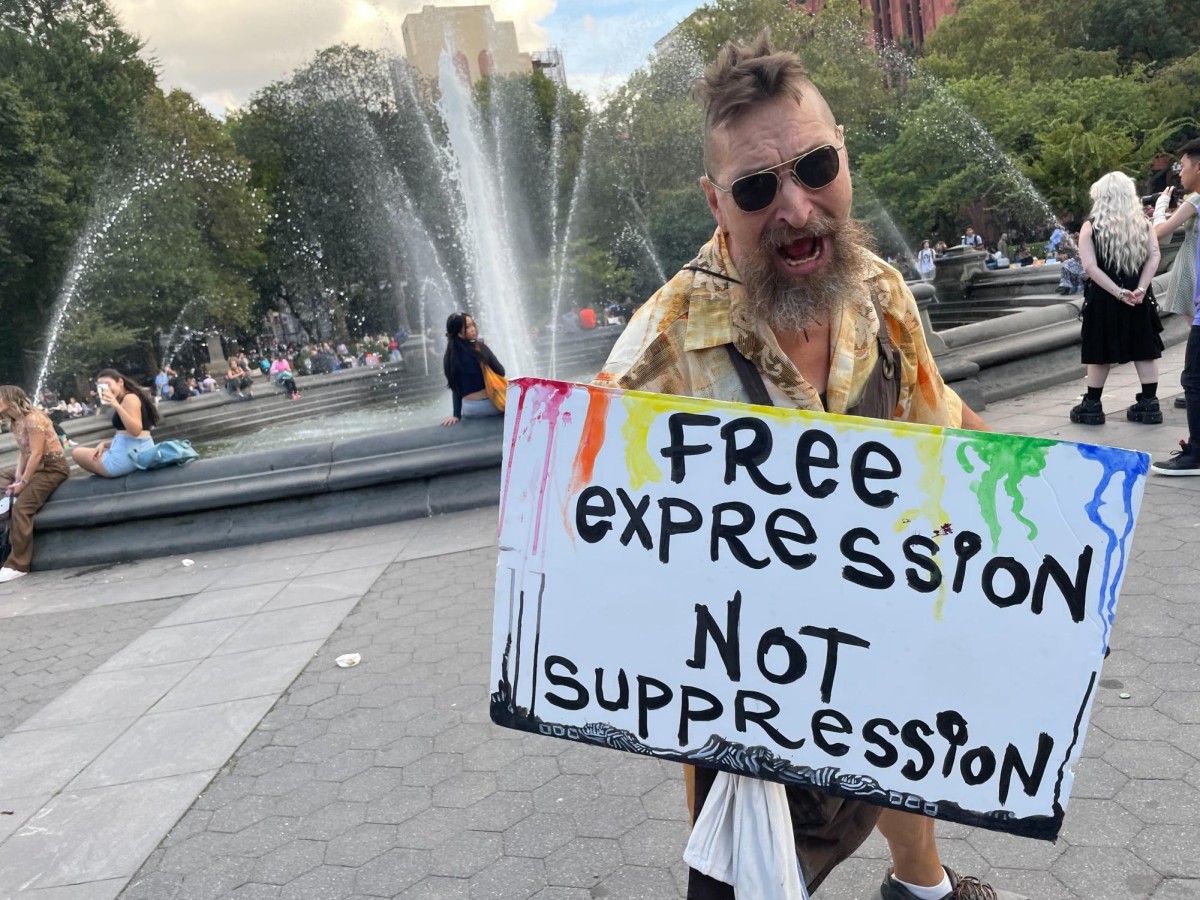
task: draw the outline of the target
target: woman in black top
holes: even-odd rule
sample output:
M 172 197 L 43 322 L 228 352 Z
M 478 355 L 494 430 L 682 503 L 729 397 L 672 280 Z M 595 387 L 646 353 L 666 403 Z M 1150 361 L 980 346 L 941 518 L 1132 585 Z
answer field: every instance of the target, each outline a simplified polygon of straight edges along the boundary
M 482 363 L 502 377 L 506 371 L 492 352 L 478 337 L 478 332 L 473 318 L 465 313 L 455 313 L 448 317 L 446 329 L 448 341 L 443 361 L 444 373 L 453 398 L 453 414 L 442 422 L 443 425 L 455 425 L 461 418 L 482 417 L 502 414 L 489 398 L 484 383 Z
M 116 370 L 106 369 L 97 375 L 98 403 L 113 407 L 112 423 L 116 433 L 112 439 L 102 442 L 94 448 L 77 447 L 71 452 L 75 463 L 88 472 L 105 477 L 117 477 L 126 475 L 135 470 L 134 457 L 137 453 L 154 445 L 149 430 L 159 423 L 160 417 L 153 401 L 145 389 Z

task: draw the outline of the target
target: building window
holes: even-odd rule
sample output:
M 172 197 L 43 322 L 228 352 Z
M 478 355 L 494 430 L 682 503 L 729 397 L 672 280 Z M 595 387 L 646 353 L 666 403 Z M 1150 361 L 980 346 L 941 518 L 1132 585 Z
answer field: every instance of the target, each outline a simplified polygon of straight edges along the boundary
M 479 52 L 478 57 L 478 67 L 481 78 L 490 77 L 494 72 L 494 59 L 490 50 L 484 49 Z
M 461 51 L 456 51 L 453 60 L 456 71 L 463 82 L 469 85 L 472 83 L 469 67 L 469 63 L 465 54 Z

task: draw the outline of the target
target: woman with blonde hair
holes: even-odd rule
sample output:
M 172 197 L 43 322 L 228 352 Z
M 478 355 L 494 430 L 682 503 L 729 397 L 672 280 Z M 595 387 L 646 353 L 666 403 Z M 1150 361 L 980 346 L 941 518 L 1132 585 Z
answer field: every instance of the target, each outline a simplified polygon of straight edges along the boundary
M 10 511 L 9 536 L 12 550 L 0 571 L 0 583 L 11 581 L 28 574 L 32 559 L 33 517 L 54 491 L 70 474 L 63 447 L 49 418 L 35 407 L 22 389 L 12 385 L 0 385 L 0 417 L 5 419 L 17 443 L 19 452 L 16 466 L 0 471 L 0 486 Z
M 1126 414 L 1129 421 L 1154 425 L 1164 421 L 1157 398 L 1158 364 L 1164 346 L 1160 336 L 1162 328 L 1150 283 L 1160 260 L 1159 244 L 1150 222 L 1145 217 L 1133 180 L 1122 172 L 1110 172 L 1091 186 L 1092 212 L 1080 231 L 1079 257 L 1088 278 L 1083 299 L 1081 360 L 1087 367 L 1087 392 L 1081 403 L 1070 411 L 1071 422 L 1098 426 L 1106 421 L 1100 397 L 1111 365 L 1133 361 L 1142 387 Z

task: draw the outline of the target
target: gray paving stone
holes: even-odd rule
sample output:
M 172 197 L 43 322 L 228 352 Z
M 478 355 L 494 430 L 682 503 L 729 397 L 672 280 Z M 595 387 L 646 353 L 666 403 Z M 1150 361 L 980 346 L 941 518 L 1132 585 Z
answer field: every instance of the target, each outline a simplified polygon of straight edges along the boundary
M 467 830 L 454 835 L 434 849 L 431 854 L 432 861 L 430 870 L 433 875 L 461 878 L 469 878 L 500 859 L 504 851 L 504 840 L 499 833 Z
M 329 865 L 356 868 L 375 858 L 396 845 L 396 829 L 388 825 L 364 823 L 335 837 L 326 844 L 324 862 Z
M 470 881 L 465 879 L 437 876 L 431 876 L 426 878 L 395 896 L 404 900 L 469 900 L 470 894 Z
M 1082 896 L 1097 897 L 1122 897 L 1139 898 L 1151 896 L 1162 880 L 1162 876 L 1127 850 L 1115 848 L 1098 848 L 1074 847 L 1067 850 L 1054 864 L 1051 870 L 1058 879 Z
M 206 773 L 100 788 L 73 794 L 62 794 L 50 801 L 37 817 L 35 827 L 26 827 L 0 846 L 0 884 L 18 884 L 37 888 L 52 887 L 131 876 L 168 828 L 181 816 L 212 774 Z
M 90 673 L 74 684 L 69 692 L 65 692 L 26 720 L 18 727 L 19 731 L 51 728 L 95 722 L 97 718 L 120 719 L 140 716 L 152 707 L 199 664 L 193 661 L 111 672 Z
M 1190 878 L 1200 874 L 1200 867 L 1197 863 L 1197 849 L 1200 845 L 1200 826 L 1147 825 L 1130 845 L 1134 852 L 1159 873 L 1169 878 Z
M 151 629 L 139 637 L 98 667 L 98 671 L 148 667 L 183 661 L 205 659 L 225 642 L 250 619 L 246 616 Z
M 569 810 L 565 808 L 556 812 L 536 812 L 507 829 L 504 833 L 505 854 L 513 856 L 544 858 L 555 850 L 570 842 L 576 834 L 575 824 Z
M 518 898 L 527 898 L 547 884 L 543 859 L 507 855 L 471 878 L 470 898 L 487 898 L 491 900 L 514 900 Z
M 1129 811 L 1144 821 L 1151 824 L 1200 825 L 1200 791 L 1186 784 L 1167 781 L 1142 781 L 1133 781 L 1118 793 L 1116 800 Z
M 1193 898 L 1200 897 L 1200 879 L 1180 879 L 1170 878 L 1161 883 L 1152 896 L 1152 900 L 1193 900 Z
M 279 896 L 282 900 L 343 900 L 351 895 L 355 889 L 356 873 L 354 869 L 327 866 L 305 874 L 283 887 Z
M 0 797 L 18 797 L 48 795 L 58 791 L 97 757 L 134 722 L 133 717 L 88 723 L 58 728 L 12 733 L 0 740 Z
M 358 892 L 377 897 L 391 897 L 427 877 L 431 857 L 427 851 L 402 848 L 393 848 L 355 870 L 355 888 Z
M 141 718 L 116 740 L 71 782 L 70 788 L 77 790 L 219 769 L 272 704 L 271 698 L 253 698 L 208 706 L 149 715 Z
M 160 626 L 172 626 L 249 615 L 258 611 L 286 585 L 287 581 L 278 581 L 227 589 L 205 590 L 190 598 L 185 605 L 162 619 Z
M 257 862 L 253 871 L 253 879 L 257 882 L 280 885 L 285 885 L 323 864 L 326 847 L 325 842 L 308 840 L 296 840 L 283 845 Z
M 154 708 L 155 713 L 269 695 L 273 698 L 285 689 L 302 669 L 320 646 L 319 640 L 213 657 L 203 661 L 158 701 Z

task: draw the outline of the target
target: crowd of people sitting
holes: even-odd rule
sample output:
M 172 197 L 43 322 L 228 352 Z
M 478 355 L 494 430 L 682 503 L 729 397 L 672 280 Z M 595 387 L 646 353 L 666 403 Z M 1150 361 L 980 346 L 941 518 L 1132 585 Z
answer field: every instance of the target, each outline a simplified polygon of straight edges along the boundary
M 1057 221 L 1047 241 L 1030 247 L 1025 241 L 1013 241 L 1007 232 L 1002 232 L 995 242 L 988 242 L 969 225 L 954 246 L 984 252 L 984 267 L 991 270 L 1051 265 L 1060 267 L 1060 280 L 1055 292 L 1065 295 L 1081 294 L 1084 288 L 1084 269 L 1079 256 L 1079 233 L 1070 231 L 1061 221 Z M 951 247 L 943 240 L 926 240 L 910 259 L 888 259 L 889 263 L 898 267 L 909 280 L 933 281 L 939 264 L 951 253 Z

